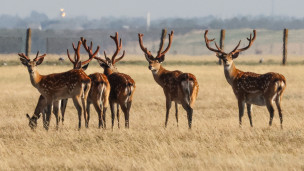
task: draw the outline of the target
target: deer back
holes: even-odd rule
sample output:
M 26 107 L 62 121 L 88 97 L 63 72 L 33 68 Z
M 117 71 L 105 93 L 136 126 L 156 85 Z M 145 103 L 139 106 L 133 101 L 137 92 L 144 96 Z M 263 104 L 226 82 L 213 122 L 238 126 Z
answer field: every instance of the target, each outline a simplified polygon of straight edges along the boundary
M 122 73 L 113 73 L 107 77 L 110 83 L 111 89 L 110 95 L 110 99 L 113 101 L 119 101 L 126 98 L 126 97 L 131 96 L 132 99 L 132 95 L 136 86 L 135 87 L 135 82 L 129 75 Z
M 90 78 L 85 74 L 83 70 L 79 69 L 74 69 L 69 71 L 61 73 L 57 73 L 43 76 L 42 77 L 39 83 L 39 88 L 38 86 L 39 92 L 40 90 L 42 94 L 51 95 L 56 93 L 59 91 L 67 91 L 68 93 L 72 93 L 76 87 L 81 86 L 82 83 L 88 83 L 90 82 Z

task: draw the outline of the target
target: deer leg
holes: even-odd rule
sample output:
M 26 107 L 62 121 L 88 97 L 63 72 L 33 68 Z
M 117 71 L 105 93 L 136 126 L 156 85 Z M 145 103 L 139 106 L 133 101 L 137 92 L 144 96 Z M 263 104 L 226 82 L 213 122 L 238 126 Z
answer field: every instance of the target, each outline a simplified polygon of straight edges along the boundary
M 187 111 L 187 116 L 189 129 L 191 129 L 192 124 L 192 120 L 193 110 L 190 105 L 186 102 L 183 102 L 182 104 L 183 108 Z
M 276 100 L 275 100 L 279 115 L 280 119 L 280 123 L 282 130 L 283 128 L 283 124 L 282 126 L 283 120 L 283 116 L 280 101 L 281 103 L 281 97 L 277 97 Z
M 125 120 L 125 128 L 129 128 L 129 122 L 128 117 L 129 119 L 128 114 L 127 104 L 125 103 L 121 104 L 120 105 L 122 110 L 124 114 Z
M 132 101 L 128 101 L 127 104 L 127 115 L 128 125 L 128 129 L 129 127 L 129 120 L 130 110 L 132 105 Z
M 249 118 L 250 123 L 251 127 L 253 127 L 251 114 L 252 112 L 252 104 L 246 103 L 247 107 L 248 118 Z
M 79 131 L 81 127 L 81 121 L 82 109 L 80 101 L 80 97 L 74 97 L 73 100 L 74 105 L 77 110 L 78 114 L 79 123 L 78 125 Z
M 104 99 L 103 101 L 103 105 L 101 106 L 101 103 L 100 106 L 101 107 L 104 107 L 101 109 L 103 109 L 103 113 L 102 117 L 104 126 L 103 128 L 106 128 L 106 113 L 108 104 L 105 104 Z
M 52 103 L 48 103 L 47 106 L 46 121 L 44 125 L 44 127 L 47 131 L 49 128 L 49 127 L 51 116 Z
M 273 103 L 270 99 L 270 101 L 266 102 L 266 105 L 270 115 L 269 126 L 273 125 L 272 124 L 273 117 L 274 115 L 274 110 L 272 102 Z
M 55 101 L 54 103 L 53 101 L 53 114 L 55 115 L 56 121 L 56 130 L 58 130 L 59 120 L 59 115 L 58 117 L 59 109 L 59 101 Z
M 118 128 L 120 128 L 120 122 L 119 124 L 120 120 L 119 108 L 119 104 L 117 102 L 117 118 L 118 124 Z
M 61 121 L 62 119 L 62 126 L 64 123 L 64 116 L 67 104 L 68 100 L 69 99 L 62 99 L 61 102 L 61 108 L 60 106 L 62 118 Z
M 85 127 L 88 128 L 88 121 L 86 111 L 86 100 L 88 99 L 82 98 L 81 97 L 82 105 L 83 113 L 84 113 Z
M 176 113 L 175 113 L 177 124 L 177 128 L 178 126 L 178 105 L 176 101 L 175 103 L 175 107 Z
M 115 117 L 114 104 L 114 102 L 110 101 L 110 105 L 111 115 L 112 125 L 112 129 L 113 131 Z
M 245 103 L 243 101 L 239 100 L 238 102 L 239 114 L 239 122 L 240 128 L 242 125 L 242 118 L 244 113 L 244 109 Z
M 171 103 L 172 103 L 170 99 L 168 98 L 166 98 L 166 114 L 165 127 L 166 129 L 168 121 L 169 113 L 171 107 Z
M 104 128 L 106 128 L 106 113 L 109 103 L 109 93 L 110 95 L 109 87 L 103 91 L 101 99 L 102 99 L 103 114 L 103 118 Z
M 86 104 L 86 113 L 87 113 L 87 124 L 89 125 L 89 120 L 90 120 L 90 105 L 91 105 L 91 101 L 90 100 L 87 100 L 87 104 Z M 93 104 L 94 105 L 94 104 Z M 94 106 L 95 107 L 95 106 Z M 97 111 L 97 110 L 96 111 Z
M 100 106 L 102 105 L 98 104 L 99 101 L 94 101 L 93 104 L 97 113 L 98 113 L 99 125 L 98 127 L 101 128 L 99 127 L 103 127 L 103 124 L 102 111 Z

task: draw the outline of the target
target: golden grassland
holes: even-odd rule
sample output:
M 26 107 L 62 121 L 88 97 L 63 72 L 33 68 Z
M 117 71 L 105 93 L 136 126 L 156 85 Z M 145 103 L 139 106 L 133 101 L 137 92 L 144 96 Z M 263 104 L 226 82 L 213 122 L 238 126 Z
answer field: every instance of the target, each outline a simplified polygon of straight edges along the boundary
M 2 92 L 0 98 L 0 170 L 22 170 L 91 170 L 95 169 L 110 170 L 226 170 L 268 170 L 272 169 L 289 170 L 293 169 L 304 170 L 304 88 L 304 67 L 300 65 L 246 65 L 236 64 L 240 70 L 262 73 L 270 71 L 283 73 L 287 79 L 287 86 L 282 103 L 284 122 L 284 129 L 280 130 L 278 114 L 276 110 L 272 128 L 268 126 L 269 115 L 266 107 L 253 106 L 253 128 L 250 127 L 248 117 L 244 115 L 242 129 L 238 124 L 238 112 L 237 103 L 231 88 L 224 78 L 223 67 L 215 65 L 165 65 L 167 69 L 172 70 L 176 69 L 193 73 L 197 78 L 200 88 L 198 98 L 194 107 L 193 126 L 192 130 L 188 130 L 185 111 L 179 106 L 179 127 L 176 126 L 174 104 L 171 109 L 168 128 L 164 129 L 165 113 L 165 98 L 162 90 L 153 79 L 151 73 L 146 66 L 138 65 L 117 65 L 119 71 L 129 74 L 136 82 L 136 88 L 130 116 L 130 129 L 119 128 L 110 129 L 110 110 L 107 111 L 107 130 L 98 129 L 97 114 L 92 106 L 91 113 L 90 127 L 87 129 L 83 127 L 79 132 L 77 128 L 78 118 L 75 109 L 70 100 L 67 108 L 64 126 L 60 124 L 59 130 L 55 130 L 55 121 L 53 115 L 49 132 L 43 129 L 41 118 L 38 123 L 38 127 L 34 132 L 29 128 L 26 113 L 32 114 L 36 105 L 39 95 L 38 91 L 31 85 L 28 73 L 24 66 L 6 66 L 0 67 L 0 88 Z M 72 66 L 53 66 L 42 63 L 38 70 L 42 74 L 66 71 Z M 215 56 L 197 57 L 170 56 L 167 60 L 214 60 Z M 102 72 L 101 68 L 96 65 L 88 67 L 87 73 Z M 239 57 L 239 62 L 248 60 L 257 61 L 257 58 Z M 121 124 L 125 123 L 121 112 Z M 293 59 L 297 61 L 302 62 L 298 57 Z

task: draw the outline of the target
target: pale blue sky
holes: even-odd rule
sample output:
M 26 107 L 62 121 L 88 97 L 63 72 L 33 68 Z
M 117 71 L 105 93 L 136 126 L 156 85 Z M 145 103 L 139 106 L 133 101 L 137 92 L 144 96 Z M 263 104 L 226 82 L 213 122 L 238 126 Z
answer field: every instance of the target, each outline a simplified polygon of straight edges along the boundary
M 184 18 L 195 17 L 201 17 L 211 15 L 223 18 L 229 18 L 240 15 L 252 15 L 250 16 L 263 15 L 270 16 L 272 13 L 272 2 L 274 2 L 274 15 L 287 16 L 291 16 L 299 18 L 304 17 L 304 12 L 303 8 L 304 2 L 303 0 L 207 0 L 148 0 L 98 0 L 18 0 L 0 0 L 1 4 L 0 9 L 0 15 L 4 14 L 17 15 L 21 17 L 29 16 L 30 12 L 33 10 L 47 14 L 49 18 L 54 18 L 58 17 L 60 8 L 64 8 L 68 17 L 83 16 L 87 16 L 91 19 L 98 19 L 105 16 L 109 16 L 120 17 L 124 16 L 129 17 L 146 17 L 147 12 L 151 12 L 151 20 L 155 19 L 173 17 L 180 17 Z

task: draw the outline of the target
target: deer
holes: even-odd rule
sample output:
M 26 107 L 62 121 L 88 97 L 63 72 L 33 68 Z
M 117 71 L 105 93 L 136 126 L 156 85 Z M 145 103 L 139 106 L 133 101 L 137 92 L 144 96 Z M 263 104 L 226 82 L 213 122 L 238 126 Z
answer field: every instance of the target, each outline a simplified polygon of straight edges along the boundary
M 110 87 L 109 83 L 106 76 L 103 74 L 99 73 L 96 73 L 88 75 L 90 77 L 91 81 L 91 88 L 88 95 L 87 100 L 86 111 L 87 109 L 87 121 L 89 125 L 90 115 L 90 106 L 93 102 L 93 104 L 98 114 L 99 120 L 99 128 L 104 126 L 103 125 L 103 121 L 105 118 L 101 116 L 101 111 L 100 100 L 102 100 L 103 104 L 103 113 L 105 114 L 108 104 L 108 99 Z M 91 44 L 89 48 L 86 44 L 86 39 L 85 40 L 82 36 L 81 38 L 81 42 L 85 47 L 89 54 L 89 60 L 88 58 L 85 62 L 80 61 L 80 45 L 76 48 L 73 42 L 72 46 L 74 50 L 74 61 L 70 56 L 70 54 L 68 48 L 67 50 L 67 54 L 68 58 L 73 65 L 73 69 L 81 69 L 86 70 L 90 62 L 98 52 L 100 47 L 98 46 L 94 53 L 93 54 L 92 49 L 93 45 L 91 41 Z M 62 116 L 62 124 L 64 121 L 64 116 L 68 99 L 63 99 L 62 98 L 60 107 Z M 37 108 L 36 106 L 35 113 L 40 112 L 39 110 L 39 106 L 44 103 L 45 99 L 41 96 L 38 101 Z M 59 107 L 58 101 L 54 103 L 53 104 L 54 115 L 56 116 L 58 115 Z M 46 110 L 42 113 L 45 114 Z
M 115 112 L 114 105 L 117 104 L 117 114 L 118 128 L 120 128 L 119 118 L 120 118 L 119 110 L 119 106 L 120 106 L 122 111 L 123 111 L 125 119 L 125 128 L 129 128 L 129 119 L 130 111 L 132 103 L 133 96 L 136 86 L 135 87 L 135 82 L 129 75 L 122 73 L 118 72 L 118 71 L 115 65 L 118 62 L 124 57 L 125 53 L 125 51 L 123 51 L 123 53 L 120 57 L 116 59 L 116 57 L 120 51 L 122 47 L 122 42 L 118 40 L 118 31 L 117 33 L 116 31 L 115 36 L 110 36 L 114 41 L 116 45 L 116 49 L 114 53 L 111 58 L 108 57 L 105 51 L 104 50 L 104 55 L 105 59 L 100 58 L 95 56 L 94 58 L 98 61 L 100 66 L 104 69 L 104 73 L 107 77 L 110 83 L 111 90 L 110 91 L 109 100 L 111 113 L 112 125 L 112 129 L 113 131 L 115 116 Z
M 253 38 L 251 33 L 248 39 L 248 45 L 242 48 L 239 48 L 241 41 L 241 39 L 235 48 L 231 52 L 227 53 L 222 50 L 215 42 L 215 48 L 210 47 L 209 43 L 216 39 L 211 39 L 211 40 L 207 38 L 208 30 L 206 30 L 204 36 L 206 47 L 211 51 L 215 52 L 217 57 L 223 61 L 224 71 L 225 78 L 232 88 L 238 102 L 239 116 L 239 126 L 242 127 L 242 119 L 244 112 L 245 104 L 246 104 L 248 116 L 250 122 L 250 126 L 253 127 L 251 114 L 252 112 L 252 105 L 266 106 L 270 115 L 269 126 L 271 126 L 274 115 L 274 110 L 273 103 L 275 102 L 279 113 L 280 121 L 281 128 L 283 128 L 283 116 L 281 106 L 281 101 L 283 93 L 286 87 L 286 81 L 285 77 L 281 74 L 273 72 L 269 72 L 264 74 L 259 74 L 251 72 L 244 72 L 236 68 L 236 67 L 233 61 L 239 56 L 239 53 L 249 49 L 252 45 L 256 38 L 256 30 L 253 30 Z
M 38 51 L 35 58 L 31 62 L 30 58 L 23 53 L 18 53 L 20 60 L 23 65 L 27 67 L 29 74 L 31 83 L 39 92 L 45 99 L 46 101 L 39 106 L 40 110 L 31 117 L 28 114 L 26 115 L 29 120 L 29 126 L 34 130 L 37 126 L 37 121 L 40 117 L 40 113 L 47 107 L 46 122 L 44 125 L 44 129 L 48 130 L 50 121 L 51 109 L 53 103 L 61 99 L 72 98 L 75 106 L 78 112 L 78 120 L 79 118 L 78 127 L 80 130 L 81 126 L 81 116 L 83 112 L 86 128 L 87 126 L 86 107 L 86 100 L 90 89 L 91 83 L 90 78 L 86 75 L 84 71 L 80 69 L 75 69 L 65 72 L 46 75 L 40 75 L 36 67 L 42 63 L 46 54 L 39 56 L 39 51 Z M 59 119 L 57 114 L 56 118 L 57 124 Z M 81 44 L 81 41 L 78 42 L 78 48 Z M 86 91 L 83 87 L 87 87 Z M 80 104 L 82 100 L 82 105 Z
M 86 111 L 87 109 L 87 119 L 89 123 L 90 117 L 90 106 L 92 103 L 95 109 L 98 114 L 99 125 L 99 128 L 102 127 L 106 128 L 106 113 L 109 102 L 110 88 L 110 84 L 108 80 L 106 75 L 101 73 L 95 73 L 88 75 L 91 80 L 91 87 L 88 95 L 87 102 Z M 86 62 L 80 62 L 80 56 L 79 49 L 75 48 L 73 43 L 72 45 L 76 55 L 74 60 L 70 57 L 68 49 L 67 51 L 67 55 L 70 61 L 73 65 L 75 70 L 76 69 L 81 69 L 86 70 L 89 63 L 85 61 Z M 89 58 L 87 61 L 93 59 L 97 54 L 99 50 L 99 46 L 97 46 L 97 48 L 95 52 L 92 51 L 93 43 L 91 42 L 90 46 L 87 46 L 86 40 L 82 36 L 81 39 L 82 44 L 89 56 Z M 100 101 L 102 101 L 102 107 L 101 105 Z
M 185 109 L 187 113 L 188 125 L 189 129 L 191 129 L 192 123 L 193 107 L 196 100 L 199 89 L 199 86 L 196 78 L 193 74 L 189 73 L 184 73 L 178 70 L 170 71 L 165 69 L 162 65 L 165 59 L 165 55 L 169 50 L 171 46 L 174 32 L 173 29 L 170 34 L 168 34 L 169 38 L 169 42 L 167 48 L 163 51 L 164 42 L 166 37 L 166 29 L 163 29 L 159 49 L 155 58 L 152 54 L 148 49 L 144 47 L 142 38 L 144 35 L 140 33 L 138 35 L 140 48 L 144 53 L 145 57 L 149 64 L 148 68 L 151 70 L 153 77 L 157 84 L 161 86 L 165 95 L 166 101 L 166 110 L 165 129 L 168 123 L 169 113 L 171 106 L 173 100 L 175 103 L 175 107 L 176 113 L 175 113 L 177 125 L 178 127 L 178 104 L 181 104 L 184 109 Z

